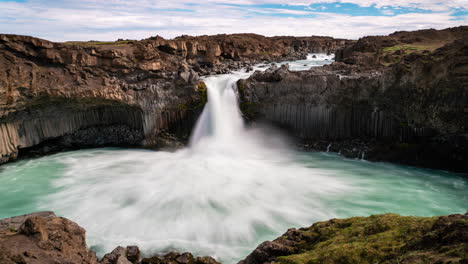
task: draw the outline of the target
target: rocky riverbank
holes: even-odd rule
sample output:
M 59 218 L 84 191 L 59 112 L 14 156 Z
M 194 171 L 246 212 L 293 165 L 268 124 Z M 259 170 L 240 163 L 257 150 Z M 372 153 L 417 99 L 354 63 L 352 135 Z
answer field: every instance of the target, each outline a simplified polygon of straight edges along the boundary
M 0 164 L 29 154 L 41 155 L 66 149 L 74 149 L 86 147 L 116 146 L 161 147 L 174 144 L 172 138 L 182 142 L 187 139 L 206 100 L 206 90 L 199 77 L 203 75 L 224 73 L 262 61 L 273 61 L 303 58 L 310 52 L 322 52 L 331 53 L 352 42 L 328 37 L 277 37 L 269 38 L 252 34 L 219 35 L 194 37 L 184 36 L 171 40 L 155 37 L 139 41 L 121 40 L 114 42 L 76 42 L 56 43 L 32 37 L 0 34 L 0 67 L 5 70 L 0 72 Z
M 335 219 L 316 223 L 307 228 L 291 229 L 273 241 L 265 241 L 238 264 L 284 263 L 292 264 L 319 263 L 435 263 L 468 263 L 468 214 L 436 217 L 412 217 L 387 214 L 367 217 L 356 217 L 345 219 Z M 157 256 L 148 256 L 136 246 L 118 247 L 100 259 L 86 246 L 85 230 L 75 223 L 65 218 L 57 217 L 50 211 L 37 213 L 0 220 L 0 263 L 5 264 L 29 263 L 34 264 L 59 263 L 120 264 L 220 264 L 212 257 L 195 257 L 189 253 L 170 252 Z
M 297 137 L 301 145 L 307 149 L 338 151 L 348 157 L 397 162 L 419 166 L 463 172 L 468 172 L 466 160 L 468 156 L 468 78 L 468 62 L 466 38 L 468 27 L 460 27 L 443 30 L 425 30 L 413 32 L 398 32 L 388 36 L 363 38 L 336 52 L 337 63 L 300 72 L 292 72 L 285 66 L 255 73 L 247 80 L 239 80 L 238 85 L 241 102 L 241 108 L 245 116 L 251 120 L 263 119 L 278 125 Z

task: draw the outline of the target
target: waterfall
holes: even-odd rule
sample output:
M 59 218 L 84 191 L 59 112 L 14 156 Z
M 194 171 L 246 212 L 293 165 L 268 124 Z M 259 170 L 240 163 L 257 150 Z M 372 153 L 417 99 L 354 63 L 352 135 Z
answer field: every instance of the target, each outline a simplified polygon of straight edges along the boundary
M 235 144 L 237 140 L 245 131 L 242 117 L 238 105 L 236 91 L 236 83 L 240 78 L 249 76 L 249 73 L 237 72 L 236 73 L 206 78 L 204 81 L 207 87 L 208 101 L 196 125 L 190 141 L 190 146 L 195 147 L 204 141 L 208 140 L 217 145 L 231 145 Z
M 332 174 L 328 170 L 306 165 L 298 161 L 298 154 L 288 148 L 282 137 L 271 128 L 251 127 L 245 126 L 238 104 L 235 84 L 241 78 L 248 78 L 253 72 L 238 71 L 229 74 L 204 77 L 207 88 L 208 100 L 192 134 L 189 147 L 173 152 L 125 150 L 108 152 L 101 150 L 90 156 L 77 153 L 60 160 L 67 168 L 65 173 L 53 182 L 53 186 L 59 190 L 39 202 L 42 209 L 51 209 L 79 223 L 88 230 L 89 244 L 100 248 L 102 252 L 109 252 L 118 245 L 137 245 L 146 252 L 165 252 L 169 250 L 190 251 L 198 255 L 211 255 L 226 263 L 235 263 L 249 253 L 258 243 L 275 238 L 291 226 L 304 226 L 320 219 L 327 219 L 336 216 L 326 203 L 326 199 L 335 198 L 353 190 L 352 186 L 345 180 Z

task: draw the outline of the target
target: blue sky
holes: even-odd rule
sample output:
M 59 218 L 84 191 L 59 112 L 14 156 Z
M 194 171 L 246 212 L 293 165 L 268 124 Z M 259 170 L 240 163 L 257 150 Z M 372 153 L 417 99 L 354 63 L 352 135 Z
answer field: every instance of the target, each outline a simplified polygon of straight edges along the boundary
M 118 38 L 140 39 L 158 35 L 169 38 L 184 34 L 194 35 L 228 33 L 256 33 L 270 36 L 277 35 L 294 35 L 298 36 L 319 35 L 347 38 L 357 38 L 367 35 L 383 35 L 399 30 L 414 30 L 426 28 L 444 28 L 468 24 L 468 0 L 288 0 L 205 0 L 201 1 L 185 0 L 135 0 L 131 1 L 119 0 L 62 0 L 0 0 L 0 33 L 11 33 L 35 36 L 56 41 L 75 40 L 114 40 Z

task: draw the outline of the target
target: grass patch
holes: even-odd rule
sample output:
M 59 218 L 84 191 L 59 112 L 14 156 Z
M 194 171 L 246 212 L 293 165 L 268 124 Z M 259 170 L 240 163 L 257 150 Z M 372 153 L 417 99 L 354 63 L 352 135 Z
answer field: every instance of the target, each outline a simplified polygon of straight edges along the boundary
M 134 40 L 120 40 L 116 41 L 71 41 L 63 42 L 63 44 L 68 45 L 88 46 L 94 46 L 113 45 L 126 45 L 136 43 L 134 42 L 138 42 Z
M 404 44 L 402 45 L 397 45 L 383 48 L 383 52 L 389 53 L 393 53 L 397 51 L 401 51 L 405 53 L 419 52 L 426 51 L 433 51 L 441 46 L 439 45 L 434 44 L 428 45 L 422 45 L 408 44 Z

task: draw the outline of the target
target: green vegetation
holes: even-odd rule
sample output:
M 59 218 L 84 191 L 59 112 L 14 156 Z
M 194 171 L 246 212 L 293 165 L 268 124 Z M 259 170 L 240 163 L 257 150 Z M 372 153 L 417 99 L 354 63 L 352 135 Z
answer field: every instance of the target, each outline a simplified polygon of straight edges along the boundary
M 198 97 L 197 95 L 196 99 L 191 102 L 187 104 L 183 103 L 177 106 L 177 110 L 181 111 L 192 110 L 196 110 L 204 107 L 207 101 L 207 87 L 205 83 L 204 82 L 200 82 L 197 86 L 196 90 Z
M 198 85 L 197 90 L 198 93 L 200 98 L 200 101 L 198 105 L 199 107 L 203 107 L 206 103 L 207 101 L 207 87 L 205 83 L 204 82 L 200 82 Z
M 137 110 L 141 108 L 135 105 L 129 105 L 123 102 L 115 100 L 100 98 L 89 98 L 85 97 L 79 98 L 71 98 L 59 96 L 39 95 L 31 100 L 23 102 L 19 104 L 15 112 L 8 115 L 0 118 L 0 122 L 7 122 L 14 119 L 16 116 L 20 115 L 25 112 L 47 110 L 51 109 L 52 110 L 61 112 L 70 110 L 75 111 L 87 110 L 93 108 L 105 106 L 125 107 L 132 108 Z
M 248 119 L 254 119 L 258 114 L 258 110 L 256 104 L 252 102 L 241 102 L 239 107 L 243 115 Z
M 401 45 L 397 45 L 389 47 L 383 48 L 383 52 L 388 52 L 392 53 L 397 51 L 401 51 L 405 53 L 419 52 L 424 51 L 432 51 L 441 46 L 439 45 L 434 45 L 436 44 L 428 45 L 420 45 L 408 44 L 405 44 Z
M 384 47 L 381 54 L 382 58 L 381 63 L 385 66 L 390 66 L 395 64 L 399 64 L 405 61 L 405 56 L 413 54 L 424 54 L 426 59 L 432 61 L 437 61 L 441 59 L 435 57 L 430 53 L 432 52 L 441 46 L 441 44 L 433 43 L 429 44 L 406 44 L 396 45 L 388 47 Z
M 112 45 L 123 45 L 132 44 L 138 41 L 134 40 L 119 40 L 117 41 L 70 41 L 64 42 L 64 44 L 69 45 L 88 46 L 93 46 Z
M 33 109 L 46 108 L 53 106 L 63 105 L 70 108 L 74 108 L 81 109 L 98 106 L 107 105 L 115 105 L 122 104 L 121 102 L 114 100 L 105 99 L 101 98 L 89 98 L 85 97 L 81 98 L 72 98 L 56 96 L 43 95 L 36 97 L 32 100 L 25 103 L 22 107 L 23 108 Z
M 468 227 L 468 221 L 466 217 L 452 221 L 446 226 L 452 226 L 456 225 L 458 229 L 444 229 L 444 223 L 440 225 L 440 230 L 433 228 L 439 217 L 410 217 L 393 214 L 366 217 L 355 217 L 347 219 L 336 219 L 317 223 L 309 228 L 299 230 L 301 240 L 296 246 L 301 253 L 277 258 L 275 262 L 286 264 L 291 264 L 364 263 L 435 263 L 436 261 L 456 263 L 462 259 L 468 257 L 468 244 L 463 242 L 463 233 Z M 286 235 L 278 240 L 290 239 Z

